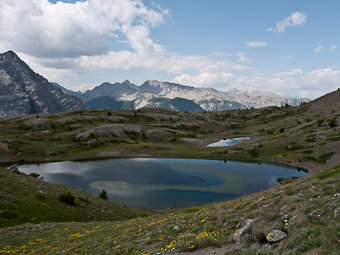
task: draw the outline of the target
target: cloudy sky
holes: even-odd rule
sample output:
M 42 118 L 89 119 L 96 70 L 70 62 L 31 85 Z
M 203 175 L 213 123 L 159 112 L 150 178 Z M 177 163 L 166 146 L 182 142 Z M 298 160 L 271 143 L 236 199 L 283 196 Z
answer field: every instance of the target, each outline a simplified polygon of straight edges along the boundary
M 340 87 L 340 19 L 339 15 L 340 1 L 336 0 L 319 1 L 315 0 L 224 0 L 84 0 L 80 1 L 72 0 L 0 0 L 0 51 L 13 50 L 37 72 L 69 89 L 80 90 L 91 88 L 104 82 L 121 82 L 127 79 L 138 85 L 149 79 L 168 81 L 194 86 L 211 87 L 226 91 L 232 88 L 243 90 L 265 90 L 284 95 L 315 98 Z

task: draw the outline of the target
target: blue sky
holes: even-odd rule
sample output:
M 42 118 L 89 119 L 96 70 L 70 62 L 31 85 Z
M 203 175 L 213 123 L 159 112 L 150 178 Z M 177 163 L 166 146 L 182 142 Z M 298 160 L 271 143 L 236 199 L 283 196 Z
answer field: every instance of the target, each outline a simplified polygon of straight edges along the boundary
M 225 91 L 235 87 L 242 90 L 265 90 L 284 95 L 315 98 L 340 87 L 340 71 L 339 66 L 340 40 L 338 31 L 340 20 L 338 13 L 340 9 L 340 1 L 292 0 L 241 0 L 235 1 L 209 0 L 95 0 L 73 1 L 31 0 L 28 5 L 26 0 L 2 0 L 0 4 L 0 50 L 3 52 L 10 49 L 14 50 L 36 71 L 43 75 L 51 81 L 55 81 L 68 88 L 84 90 L 106 82 L 121 82 L 127 79 L 138 85 L 149 79 L 170 81 L 192 86 L 211 87 Z

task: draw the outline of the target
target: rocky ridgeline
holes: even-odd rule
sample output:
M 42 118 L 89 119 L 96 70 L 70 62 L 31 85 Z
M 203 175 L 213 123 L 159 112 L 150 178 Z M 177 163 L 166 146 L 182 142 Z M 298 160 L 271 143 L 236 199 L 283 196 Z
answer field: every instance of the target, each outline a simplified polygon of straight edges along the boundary
M 9 51 L 0 55 L 0 119 L 3 118 L 26 114 L 41 113 L 52 113 L 82 109 L 83 107 L 82 101 L 75 97 L 63 93 L 61 89 L 51 84 L 43 77 L 35 72 L 26 64 L 12 51 Z
M 174 83 L 156 81 L 152 80 L 147 81 L 140 86 L 136 86 L 128 81 L 113 84 L 106 82 L 94 88 L 83 93 L 71 91 L 64 88 L 58 84 L 50 82 L 40 75 L 36 73 L 11 50 L 0 55 L 0 119 L 20 115 L 38 113 L 53 113 L 83 109 L 83 102 L 86 109 L 98 108 L 99 109 L 121 109 L 160 108 L 183 112 L 216 111 L 236 109 L 255 108 L 270 106 L 275 106 L 290 105 L 295 106 L 305 102 L 309 102 L 309 99 L 301 99 L 287 98 L 263 91 L 243 92 L 236 90 L 232 90 L 225 92 L 210 88 L 186 86 Z
M 129 105 L 129 109 L 136 109 L 148 107 L 151 108 L 163 108 L 171 110 L 194 112 L 199 111 L 218 111 L 235 109 L 258 108 L 269 106 L 280 106 L 287 105 L 297 106 L 303 103 L 309 102 L 311 100 L 304 98 L 305 99 L 288 98 L 269 92 L 261 91 L 243 92 L 235 89 L 227 92 L 219 91 L 212 88 L 186 86 L 174 83 L 151 80 L 145 82 L 140 86 L 134 85 L 127 80 L 122 83 L 115 83 L 113 84 L 106 82 L 84 93 L 69 91 L 57 84 L 56 85 L 62 88 L 65 93 L 76 96 L 84 101 L 86 106 L 91 105 L 88 109 L 94 108 L 120 109 Z M 112 108 L 112 103 L 107 97 L 117 100 L 121 106 L 116 105 L 114 108 Z M 100 106 L 97 102 L 99 97 L 102 100 Z M 107 102 L 103 104 L 104 97 Z M 189 106 L 187 101 L 192 101 Z M 178 100 L 175 102 L 170 100 Z

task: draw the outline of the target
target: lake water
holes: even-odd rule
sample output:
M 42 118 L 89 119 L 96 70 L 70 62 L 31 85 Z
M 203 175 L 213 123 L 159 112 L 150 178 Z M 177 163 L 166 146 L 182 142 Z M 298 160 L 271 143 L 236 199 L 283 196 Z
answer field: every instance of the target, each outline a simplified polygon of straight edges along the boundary
M 251 140 L 251 138 L 249 137 L 238 137 L 240 138 L 225 139 L 221 139 L 220 141 L 207 145 L 207 147 L 222 147 L 231 146 L 242 142 L 247 140 Z
M 178 208 L 196 205 L 233 198 L 261 190 L 267 187 L 278 185 L 276 177 L 297 177 L 305 175 L 305 172 L 292 167 L 266 163 L 254 163 L 234 161 L 187 159 L 145 158 L 131 158 L 129 159 L 113 159 L 90 161 L 70 161 L 24 165 L 20 166 L 19 170 L 27 174 L 34 172 L 39 174 L 47 181 L 64 185 L 84 190 L 97 196 L 103 188 L 107 191 L 110 201 L 125 205 L 149 208 Z

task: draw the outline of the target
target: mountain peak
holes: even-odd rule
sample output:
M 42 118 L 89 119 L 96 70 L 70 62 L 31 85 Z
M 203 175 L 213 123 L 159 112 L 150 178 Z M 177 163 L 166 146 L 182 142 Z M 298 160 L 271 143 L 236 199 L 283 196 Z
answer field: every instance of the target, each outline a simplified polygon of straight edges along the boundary
M 82 109 L 82 102 L 77 98 L 64 94 L 61 89 L 48 82 L 45 78 L 35 72 L 12 51 L 7 51 L 7 52 L 0 54 L 0 70 L 4 75 L 0 76 L 0 91 L 3 91 L 0 95 L 0 118 L 15 116 L 25 114 L 40 113 L 53 112 L 57 112 Z
M 130 81 L 129 80 L 125 80 L 122 84 L 127 85 L 132 85 Z
M 239 94 L 243 92 L 235 87 L 234 87 L 230 89 L 226 92 L 228 93 L 235 94 Z
M 15 63 L 13 62 L 17 63 L 19 62 L 27 66 L 14 51 L 10 50 L 6 52 L 0 54 L 0 58 L 2 62 Z
M 10 50 L 1 54 L 2 55 L 7 56 L 18 57 L 16 53 L 14 51 Z
M 146 84 L 153 87 L 156 87 L 160 85 L 160 83 L 163 83 L 156 80 L 148 80 L 142 85 Z

